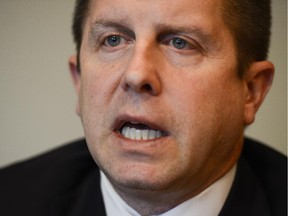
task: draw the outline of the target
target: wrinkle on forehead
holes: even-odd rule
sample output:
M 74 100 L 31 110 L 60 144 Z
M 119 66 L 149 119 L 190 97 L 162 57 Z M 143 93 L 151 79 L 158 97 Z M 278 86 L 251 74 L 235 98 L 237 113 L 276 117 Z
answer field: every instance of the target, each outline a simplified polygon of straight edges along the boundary
M 140 20 L 144 21 L 149 20 L 150 16 L 147 14 L 153 15 L 153 20 L 164 20 L 167 18 L 172 18 L 177 20 L 181 20 L 186 17 L 182 14 L 193 14 L 195 15 L 205 13 L 214 19 L 221 18 L 221 14 L 222 0 L 215 0 L 180 0 L 174 1 L 176 0 L 91 0 L 90 8 L 90 15 L 93 14 L 93 10 L 96 9 L 97 10 L 98 5 L 102 4 L 102 8 L 108 5 L 103 13 L 108 15 L 109 13 L 115 17 L 125 20 L 131 16 Z M 150 10 L 146 10 L 148 6 Z

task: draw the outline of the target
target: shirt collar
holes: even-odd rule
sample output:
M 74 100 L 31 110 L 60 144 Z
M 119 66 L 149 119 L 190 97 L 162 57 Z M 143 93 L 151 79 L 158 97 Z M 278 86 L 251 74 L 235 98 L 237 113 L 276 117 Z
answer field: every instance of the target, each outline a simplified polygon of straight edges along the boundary
M 213 216 L 218 215 L 222 208 L 228 195 L 232 185 L 235 176 L 236 168 L 236 164 L 228 173 L 218 180 L 211 185 L 206 189 L 196 196 L 184 202 L 170 210 L 157 216 L 203 216 L 201 215 L 209 216 Z M 105 175 L 101 171 L 101 188 L 105 205 L 107 216 L 141 216 L 122 199 L 115 190 Z

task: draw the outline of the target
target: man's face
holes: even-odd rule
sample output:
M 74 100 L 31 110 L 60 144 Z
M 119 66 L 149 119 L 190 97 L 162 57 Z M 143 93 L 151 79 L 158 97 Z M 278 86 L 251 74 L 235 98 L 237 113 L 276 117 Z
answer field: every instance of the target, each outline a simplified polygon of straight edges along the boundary
M 228 171 L 238 158 L 242 142 L 245 119 L 244 114 L 246 91 L 244 82 L 237 77 L 235 44 L 221 17 L 221 1 L 207 0 L 202 1 L 196 0 L 98 0 L 91 3 L 88 17 L 85 24 L 80 55 L 81 74 L 79 78 L 79 110 L 89 148 L 94 159 L 115 185 L 130 188 L 161 190 L 176 187 L 184 189 L 188 187 L 195 192 L 204 188 Z

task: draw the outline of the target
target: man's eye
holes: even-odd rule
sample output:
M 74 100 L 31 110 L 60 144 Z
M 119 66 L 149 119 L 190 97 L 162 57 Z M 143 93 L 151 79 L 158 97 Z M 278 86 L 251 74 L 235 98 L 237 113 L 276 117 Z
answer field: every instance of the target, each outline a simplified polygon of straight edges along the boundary
M 179 50 L 183 50 L 188 51 L 195 50 L 199 49 L 199 45 L 194 41 L 192 39 L 187 41 L 188 40 L 183 39 L 180 37 L 171 37 L 166 40 L 164 40 L 164 44 L 171 46 L 176 49 Z
M 121 36 L 117 35 L 112 35 L 110 36 L 109 36 L 105 39 L 104 44 L 105 46 L 114 47 L 115 47 L 121 44 L 124 39 Z
M 187 42 L 188 41 L 183 40 L 185 39 L 177 38 L 173 38 L 171 42 L 174 47 L 178 49 L 183 49 L 187 48 L 187 44 L 189 46 Z

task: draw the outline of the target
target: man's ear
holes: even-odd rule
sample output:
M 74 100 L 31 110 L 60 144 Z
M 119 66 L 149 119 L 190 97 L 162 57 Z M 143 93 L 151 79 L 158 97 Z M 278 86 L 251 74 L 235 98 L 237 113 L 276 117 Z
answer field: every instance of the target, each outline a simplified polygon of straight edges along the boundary
M 271 62 L 267 61 L 262 61 L 258 62 L 254 62 L 246 72 L 245 79 L 247 87 L 246 101 L 245 105 L 244 124 L 247 125 L 251 124 L 254 121 L 256 113 L 258 109 L 262 103 L 272 84 L 273 79 L 274 75 L 274 66 Z
M 78 97 L 78 101 L 76 107 L 76 111 L 78 115 L 80 114 L 79 99 L 80 90 L 81 86 L 81 82 L 80 71 L 78 71 L 77 62 L 77 57 L 78 56 L 74 55 L 69 58 L 69 64 L 70 74 L 72 78 L 73 83 L 77 93 Z

